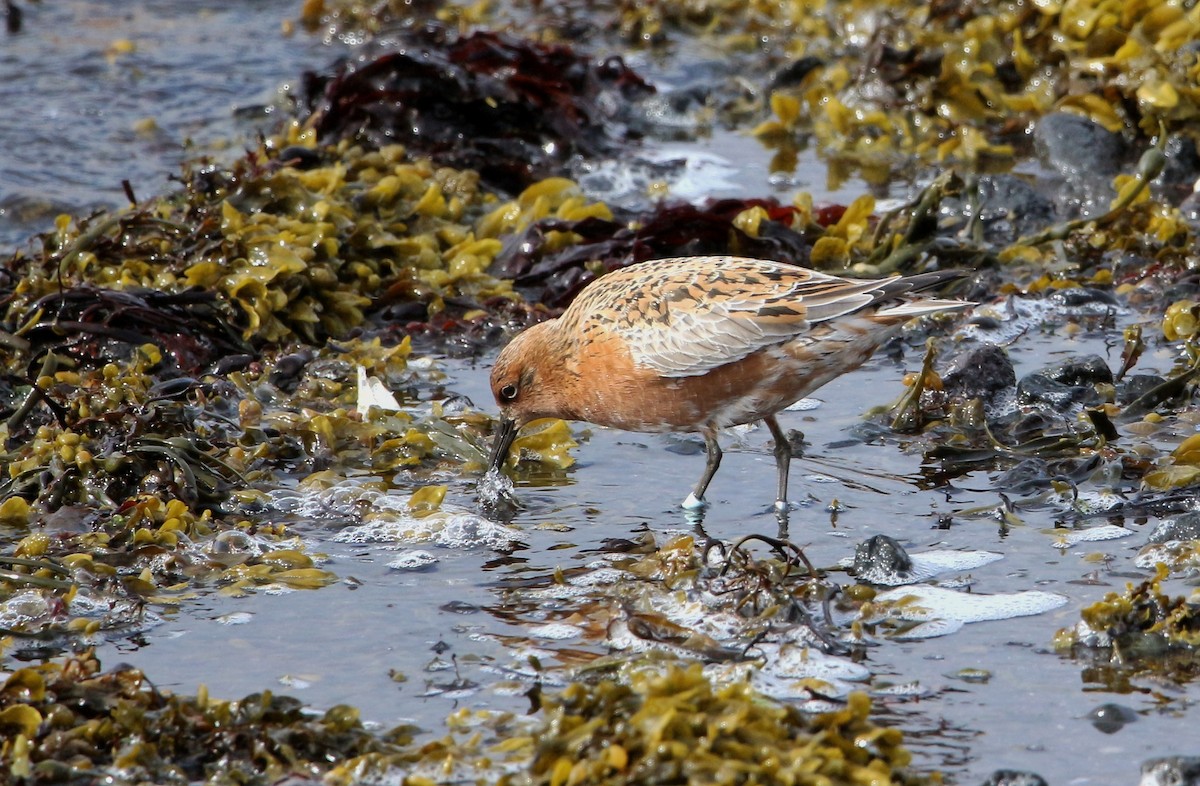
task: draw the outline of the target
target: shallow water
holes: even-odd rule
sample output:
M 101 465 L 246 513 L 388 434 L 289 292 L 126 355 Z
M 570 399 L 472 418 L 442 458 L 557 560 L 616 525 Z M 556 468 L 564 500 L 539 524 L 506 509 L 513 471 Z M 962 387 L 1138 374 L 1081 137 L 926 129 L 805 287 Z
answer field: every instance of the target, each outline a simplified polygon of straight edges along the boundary
M 942 639 L 885 642 L 867 655 L 875 684 L 920 682 L 925 698 L 882 701 L 887 716 L 904 728 L 922 766 L 946 769 L 951 782 L 976 784 L 997 768 L 1036 770 L 1054 784 L 1134 783 L 1143 758 L 1195 751 L 1184 730 L 1194 723 L 1195 688 L 1161 688 L 1174 699 L 1164 712 L 1153 694 L 1113 695 L 1083 684 L 1082 665 L 1049 652 L 1053 633 L 1078 621 L 1080 608 L 1138 576 L 1131 559 L 1155 521 L 1122 539 L 1057 548 L 1050 508 L 1021 509 L 1022 525 L 1003 531 L 994 515 L 964 516 L 961 511 L 1000 503 L 990 473 L 964 476 L 948 491 L 926 489 L 920 455 L 893 441 L 865 443 L 850 439 L 864 412 L 899 397 L 903 372 L 920 367 L 919 353 L 912 349 L 899 365 L 881 357 L 818 392 L 818 408 L 781 415 L 781 424 L 805 433 L 809 455 L 793 462 L 791 534 L 817 566 L 833 567 L 871 534 L 888 533 L 914 552 L 937 548 L 997 551 L 1005 558 L 969 571 L 973 591 L 987 594 L 1038 589 L 1065 594 L 1068 604 L 1037 616 L 970 624 Z M 342 582 L 324 589 L 228 598 L 214 592 L 185 604 L 139 637 L 107 641 L 98 653 L 107 667 L 124 661 L 144 670 L 156 686 L 189 692 L 204 683 L 215 696 L 236 697 L 268 688 L 297 696 L 318 708 L 346 702 L 385 727 L 409 719 L 436 731 L 447 713 L 459 706 L 523 709 L 527 700 L 498 684 L 508 669 L 524 666 L 498 636 L 527 637 L 528 629 L 506 617 L 502 596 L 506 583 L 586 563 L 604 540 L 692 530 L 679 505 L 704 465 L 700 446 L 685 439 L 577 426 L 576 466 L 517 489 L 527 509 L 514 520 L 522 544 L 508 552 L 482 547 L 392 546 L 335 542 L 344 521 L 296 521 L 293 527 L 325 553 Z M 0 240 L 6 250 L 48 226 L 56 212 L 123 204 L 120 181 L 129 178 L 139 195 L 164 190 L 193 139 L 200 148 L 246 132 L 260 113 L 232 111 L 273 101 L 279 85 L 331 56 L 307 36 L 282 37 L 278 21 L 296 11 L 293 0 L 182 6 L 176 3 L 56 2 L 26 6 L 26 30 L 0 47 L 0 83 L 0 102 L 22 110 L 0 114 Z M 704 153 L 709 161 L 676 184 L 679 194 L 788 195 L 797 187 L 844 202 L 867 187 L 853 181 L 827 192 L 823 164 L 805 160 L 791 182 L 771 181 L 768 153 L 746 136 L 720 131 L 698 144 L 664 146 L 668 155 Z M 727 540 L 752 532 L 774 534 L 774 468 L 768 433 L 760 428 L 725 436 L 726 459 L 710 490 L 705 531 Z M 1019 377 L 1060 355 L 1096 352 L 1118 366 L 1120 352 L 1095 333 L 1076 338 L 1031 334 L 1012 347 Z M 488 408 L 486 362 L 443 360 L 448 389 Z M 1125 704 L 1141 716 L 1116 734 L 1103 734 L 1085 716 L 1105 701 Z M 398 548 L 425 548 L 440 561 L 415 573 L 388 568 Z M 472 479 L 452 479 L 446 505 L 475 508 Z M 1138 370 L 1168 371 L 1172 358 L 1151 353 Z M 104 54 L 120 38 L 135 42 L 135 52 L 109 57 Z M 990 672 L 986 683 L 961 679 L 966 668 Z M 134 126 L 150 116 L 159 130 L 140 134 Z M 942 514 L 954 515 L 949 529 L 936 528 Z
M 920 458 L 893 444 L 846 443 L 864 410 L 900 396 L 902 371 L 916 369 L 919 357 L 911 352 L 899 366 L 881 357 L 818 392 L 816 410 L 783 413 L 780 425 L 805 432 L 809 454 L 793 463 L 793 499 L 806 501 L 791 517 L 791 535 L 815 565 L 831 568 L 873 534 L 889 534 L 915 553 L 937 548 L 1001 552 L 1003 560 L 938 578 L 969 580 L 973 592 L 988 594 L 1040 590 L 1066 595 L 1067 605 L 1036 616 L 968 624 L 948 637 L 888 642 L 869 651 L 865 664 L 874 674 L 872 687 L 919 682 L 923 698 L 883 699 L 884 715 L 904 728 L 920 765 L 943 769 L 955 783 L 978 783 L 998 767 L 1035 770 L 1052 783 L 1134 783 L 1142 759 L 1190 751 L 1178 730 L 1187 722 L 1189 701 L 1177 695 L 1167 712 L 1152 695 L 1112 695 L 1082 683 L 1081 665 L 1050 651 L 1054 631 L 1075 624 L 1081 608 L 1134 578 L 1131 559 L 1152 526 L 1136 526 L 1127 538 L 1059 548 L 1050 511 L 1020 510 L 1024 524 L 1002 532 L 997 518 L 954 516 L 950 530 L 937 529 L 938 516 L 1000 503 L 988 474 L 965 476 L 953 492 L 918 490 Z M 678 505 L 703 467 L 703 454 L 679 455 L 679 438 L 631 434 L 578 425 L 577 465 L 547 486 L 517 487 L 526 510 L 515 519 L 523 545 L 505 555 L 486 548 L 451 549 L 419 544 L 441 560 L 430 569 L 412 573 L 387 569 L 398 546 L 333 543 L 336 526 L 301 525 L 300 532 L 321 542 L 333 570 L 347 582 L 320 590 L 232 599 L 208 597 L 148 633 L 137 650 L 119 641 L 108 647 L 167 687 L 189 692 L 203 682 L 214 695 L 235 696 L 272 686 L 320 707 L 349 702 L 384 726 L 411 719 L 435 731 L 441 718 L 459 706 L 524 710 L 528 701 L 497 681 L 525 665 L 495 637 L 527 638 L 531 632 L 505 617 L 504 580 L 544 575 L 589 562 L 604 539 L 637 537 L 646 528 L 663 535 L 692 529 Z M 769 436 L 763 428 L 726 435 L 727 457 L 708 494 L 713 504 L 702 525 L 710 536 L 727 540 L 751 533 L 774 534 L 774 467 Z M 450 390 L 486 401 L 485 368 L 445 360 Z M 1105 351 L 1099 336 L 1065 347 L 1042 338 L 1027 347 L 1017 374 L 1038 368 L 1053 351 Z M 1086 715 L 1105 702 L 1123 703 L 1141 716 L 1114 735 L 1097 730 Z M 459 480 L 447 497 L 447 506 L 474 506 L 472 484 Z M 964 670 L 987 670 L 986 684 L 962 678 Z M 221 624 L 219 617 L 248 612 L 244 624 Z M 118 655 L 101 650 L 107 664 Z
M 25 20 L 21 32 L 5 36 L 0 46 L 0 140 L 0 249 L 8 250 L 34 233 L 50 229 L 55 215 L 126 205 L 121 180 L 129 181 L 138 199 L 166 192 L 184 159 L 211 152 L 228 157 L 252 142 L 254 129 L 271 122 L 265 114 L 278 97 L 279 88 L 298 79 L 305 68 L 321 67 L 329 55 L 315 38 L 302 34 L 284 36 L 280 23 L 295 16 L 299 8 L 292 0 L 177 2 L 166 0 L 126 3 L 115 0 L 58 0 L 38 3 L 19 2 Z

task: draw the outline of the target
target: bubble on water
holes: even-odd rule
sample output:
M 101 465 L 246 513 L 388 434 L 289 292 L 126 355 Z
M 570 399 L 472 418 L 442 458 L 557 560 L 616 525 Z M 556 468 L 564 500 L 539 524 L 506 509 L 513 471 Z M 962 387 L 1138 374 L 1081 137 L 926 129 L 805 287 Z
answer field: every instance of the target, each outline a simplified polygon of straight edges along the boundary
M 612 585 L 629 578 L 627 572 L 607 566 L 602 566 L 570 578 L 569 583 L 575 586 L 586 587 Z
M 531 637 L 552 640 L 565 640 L 577 638 L 582 635 L 581 629 L 577 626 L 564 623 L 548 623 L 533 626 L 528 629 L 528 633 Z
M 1039 614 L 1064 605 L 1068 599 L 1060 594 L 1032 590 L 1014 593 L 987 595 L 963 592 L 930 585 L 917 585 L 880 592 L 871 603 L 864 607 L 862 620 L 871 624 L 890 620 L 919 623 L 916 627 L 907 627 L 895 635 L 899 638 L 927 638 L 946 635 L 959 629 L 965 623 L 1000 620 Z
M 785 411 L 811 411 L 823 406 L 823 401 L 809 397 L 803 398 L 796 402 L 785 408 Z
M 216 617 L 214 621 L 220 624 L 229 626 L 247 624 L 253 619 L 253 613 L 241 611 L 243 612 L 234 612 Z
M 1051 545 L 1056 548 L 1068 548 L 1079 543 L 1105 541 L 1127 537 L 1133 534 L 1131 530 L 1115 525 L 1106 525 L 1087 529 L 1066 531 L 1057 529 L 1053 533 L 1055 537 Z
M 481 504 L 486 508 L 495 508 L 516 503 L 515 487 L 511 479 L 496 468 L 491 468 L 479 479 L 476 490 Z
M 315 680 L 297 675 L 284 674 L 280 677 L 278 681 L 283 686 L 296 690 L 301 690 L 309 688 Z
M 865 570 L 860 569 L 856 576 L 860 582 L 884 586 L 899 586 L 919 583 L 946 572 L 972 570 L 1002 559 L 1004 554 L 986 551 L 933 550 L 931 551 L 908 554 L 911 564 L 910 569 L 902 571 L 875 567 Z M 846 557 L 838 562 L 840 567 L 854 567 L 854 557 Z
M 428 551 L 415 549 L 401 552 L 391 561 L 387 563 L 387 567 L 394 570 L 413 571 L 423 570 L 436 564 L 440 561 L 435 555 Z
M 52 611 L 50 603 L 39 592 L 31 590 L 13 596 L 0 604 L 0 627 L 9 628 L 18 628 L 25 624 L 39 620 L 44 620 L 50 616 Z
M 912 682 L 900 683 L 879 688 L 872 691 L 872 695 L 883 696 L 912 697 L 921 698 L 933 696 L 935 692 L 929 688 L 924 686 L 918 681 L 910 681 Z
M 272 498 L 280 509 L 297 516 L 315 519 L 343 520 L 349 519 L 361 522 L 344 528 L 332 537 L 335 542 L 355 544 L 383 543 L 388 544 L 431 543 L 450 548 L 490 547 L 501 549 L 518 543 L 521 531 L 445 501 L 434 511 L 417 513 L 410 509 L 410 495 L 350 481 L 327 488 L 300 488 L 273 493 Z
M 774 664 L 772 670 L 781 676 L 794 679 L 814 678 L 833 683 L 842 681 L 861 682 L 870 679 L 871 673 L 867 667 L 844 658 L 827 654 L 815 648 L 785 643 L 779 647 L 773 658 L 768 659 Z
M 335 535 L 333 541 L 358 544 L 375 543 L 432 543 L 450 548 L 468 548 L 481 546 L 495 548 L 504 548 L 516 544 L 520 531 L 472 513 L 451 513 L 440 511 L 422 517 L 400 514 L 384 517 L 345 529 Z

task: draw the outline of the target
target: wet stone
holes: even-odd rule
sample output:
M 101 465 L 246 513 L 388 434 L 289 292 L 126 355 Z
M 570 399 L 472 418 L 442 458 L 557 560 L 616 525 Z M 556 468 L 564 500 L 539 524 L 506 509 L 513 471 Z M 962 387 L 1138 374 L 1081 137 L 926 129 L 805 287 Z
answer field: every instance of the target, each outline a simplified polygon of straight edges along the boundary
M 1045 459 L 1035 458 L 1029 458 L 1021 461 L 1015 466 L 1001 474 L 997 482 L 996 487 L 1005 489 L 1007 493 L 1022 495 L 1031 493 L 1048 485 L 1051 478 Z
M 1120 301 L 1109 291 L 1086 287 L 1072 287 L 1051 292 L 1046 300 L 1064 310 L 1076 313 L 1102 315 L 1121 306 Z
M 1047 782 L 1040 776 L 1034 773 L 1014 770 L 997 770 L 987 779 L 980 786 L 1047 786 Z
M 1101 403 L 1100 395 L 1092 388 L 1065 384 L 1048 376 L 1043 372 L 1036 372 L 1021 379 L 1017 386 L 1018 400 L 1022 405 L 1043 405 L 1055 410 L 1063 410 L 1074 404 L 1092 406 Z
M 1125 725 L 1139 720 L 1136 712 L 1130 708 L 1116 703 L 1106 703 L 1096 707 L 1085 716 L 1090 720 L 1095 728 L 1105 734 L 1111 734 L 1121 730 Z
M 1073 421 L 1056 409 L 1039 408 L 1028 412 L 1014 411 L 1003 414 L 989 421 L 989 426 L 996 437 L 1007 444 L 1014 445 L 1045 437 L 1054 434 L 1071 434 Z
M 1148 539 L 1149 543 L 1164 543 L 1172 541 L 1185 541 L 1200 540 L 1200 512 L 1191 512 L 1182 515 L 1172 520 L 1161 522 L 1151 533 Z
M 1027 181 L 1014 175 L 982 175 L 978 180 L 979 219 L 983 222 L 985 239 L 993 243 L 1011 243 L 1022 237 L 1038 232 L 1053 223 L 1056 218 L 1054 204 L 1039 192 Z
M 1165 379 L 1156 375 L 1142 374 L 1126 376 L 1116 387 L 1116 402 L 1123 405 L 1135 401 L 1165 383 Z
M 950 395 L 966 399 L 975 398 L 989 399 L 997 394 L 1014 386 L 1016 382 L 1015 371 L 1006 351 L 1002 348 L 991 344 L 985 344 L 973 348 L 956 356 L 951 362 L 949 369 L 942 377 L 944 389 Z
M 893 577 L 900 576 L 911 572 L 913 565 L 912 560 L 902 545 L 892 537 L 884 535 L 875 535 L 856 547 L 853 564 L 855 575 L 861 582 L 882 584 L 894 584 Z
M 1057 410 L 1073 404 L 1092 406 L 1102 403 L 1102 398 L 1095 388 L 1097 384 L 1112 384 L 1113 378 L 1111 370 L 1103 359 L 1094 354 L 1070 359 L 1048 366 L 1021 379 L 1018 385 L 1018 399 L 1023 404 L 1045 404 Z
M 539 179 L 556 174 L 570 157 L 609 155 L 641 134 L 631 126 L 630 106 L 655 91 L 616 56 L 596 63 L 564 44 L 542 44 L 512 34 L 482 31 L 460 37 L 452 28 L 430 25 L 406 31 L 401 40 L 342 64 L 329 72 L 306 74 L 303 97 L 315 130 L 323 143 L 346 139 L 375 148 L 398 142 L 430 156 L 441 165 L 476 170 L 486 184 L 514 194 Z
M 1142 763 L 1142 776 L 1139 786 L 1200 786 L 1200 757 L 1194 756 L 1172 756 L 1149 759 Z
M 1165 148 L 1166 163 L 1160 175 L 1153 182 L 1154 190 L 1171 204 L 1176 204 L 1192 193 L 1194 184 L 1200 175 L 1200 158 L 1195 141 L 1189 136 L 1181 134 L 1173 134 L 1167 140 Z
M 799 85 L 812 71 L 822 66 L 823 62 L 818 58 L 810 55 L 799 58 L 780 68 L 772 77 L 770 84 L 772 90 L 784 87 Z
M 1098 124 L 1079 115 L 1056 111 L 1043 117 L 1037 123 L 1034 130 L 1035 149 L 1042 161 L 1065 178 L 1095 177 L 1108 178 L 1116 174 L 1126 153 L 1124 142 L 1119 135 L 1108 131 Z
M 1074 386 L 1093 384 L 1112 384 L 1113 378 L 1111 370 L 1104 359 L 1097 355 L 1088 355 L 1066 360 L 1046 367 L 1041 373 L 1056 381 L 1067 385 Z

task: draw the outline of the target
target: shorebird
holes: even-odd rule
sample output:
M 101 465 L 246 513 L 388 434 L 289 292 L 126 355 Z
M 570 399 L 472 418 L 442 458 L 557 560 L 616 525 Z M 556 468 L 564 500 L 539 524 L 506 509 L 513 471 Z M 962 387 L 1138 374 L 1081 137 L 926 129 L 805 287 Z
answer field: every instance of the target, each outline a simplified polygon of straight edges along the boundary
M 704 256 L 645 261 L 604 275 L 586 287 L 560 317 L 536 324 L 516 336 L 499 354 L 489 380 L 502 416 L 489 459 L 489 473 L 499 471 L 520 428 L 531 420 L 554 417 L 638 432 L 698 432 L 704 439 L 707 457 L 704 473 L 682 505 L 689 509 L 704 509 L 706 492 L 723 458 L 717 437 L 721 429 L 762 420 L 772 434 L 778 474 L 776 510 L 786 511 L 791 446 L 775 415 L 831 380 L 860 366 L 907 321 L 921 315 L 969 307 L 965 301 L 911 298 L 907 296 L 963 276 L 954 270 L 875 280 L 847 279 L 784 263 L 728 256 Z

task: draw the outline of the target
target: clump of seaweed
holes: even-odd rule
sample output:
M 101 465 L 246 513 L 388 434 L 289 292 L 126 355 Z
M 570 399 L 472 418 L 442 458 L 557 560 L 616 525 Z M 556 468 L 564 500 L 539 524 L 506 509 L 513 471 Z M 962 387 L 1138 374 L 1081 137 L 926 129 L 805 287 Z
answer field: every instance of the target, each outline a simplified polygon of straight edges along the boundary
M 312 714 L 298 700 L 265 692 L 234 701 L 211 699 L 203 689 L 193 698 L 158 690 L 141 671 L 126 666 L 103 672 L 93 653 L 87 652 L 65 660 L 22 668 L 7 674 L 0 691 L 1 766 L 18 781 L 82 784 L 105 780 L 115 783 L 227 783 L 268 784 L 300 773 L 315 779 L 330 770 L 331 763 L 367 756 L 416 759 L 407 748 L 413 730 L 402 726 L 382 735 L 367 730 L 352 707 L 334 706 L 322 714 Z
M 629 682 L 574 683 L 560 694 L 543 699 L 544 725 L 522 743 L 531 750 L 530 772 L 502 777 L 502 784 L 619 783 L 674 783 L 697 784 L 736 782 L 814 784 L 893 783 L 930 783 L 930 779 L 905 772 L 910 759 L 898 730 L 881 727 L 869 721 L 870 700 L 862 693 L 853 694 L 843 709 L 810 717 L 790 706 L 763 700 L 743 682 L 715 689 L 697 664 L 686 668 L 640 669 L 632 667 Z
M 1073 650 L 1080 648 L 1111 648 L 1113 660 L 1127 663 L 1132 660 L 1152 659 L 1170 650 L 1180 648 L 1192 651 L 1200 644 L 1200 606 L 1185 597 L 1166 595 L 1161 588 L 1161 582 L 1169 576 L 1166 566 L 1161 564 L 1156 568 L 1155 575 L 1136 585 L 1130 584 L 1124 593 L 1108 593 L 1105 598 L 1081 611 L 1082 620 L 1072 629 L 1060 630 L 1055 640 L 1058 649 Z
M 105 779 L 114 783 L 223 783 L 268 784 L 299 776 L 340 784 L 406 773 L 415 784 L 494 772 L 498 763 L 504 772 L 496 782 L 507 784 L 574 783 L 710 783 L 728 780 L 783 784 L 934 783 L 906 769 L 911 759 L 898 730 L 878 726 L 869 720 L 870 700 L 854 693 L 842 709 L 813 716 L 761 697 L 743 682 L 715 689 L 697 665 L 630 664 L 622 678 L 573 683 L 560 693 L 541 695 L 536 718 L 523 719 L 508 713 L 457 713 L 449 719 L 450 734 L 419 746 L 412 742 L 417 729 L 403 725 L 381 733 L 367 728 L 353 708 L 338 705 L 316 714 L 295 699 L 263 691 L 233 702 L 210 697 L 203 688 L 193 697 L 160 690 L 140 671 L 124 665 L 105 672 L 92 652 L 11 671 L 0 686 L 0 763 L 14 778 L 72 784 Z
M 475 171 L 489 186 L 515 194 L 542 178 L 559 173 L 570 156 L 611 154 L 637 136 L 629 125 L 629 104 L 654 90 L 616 56 L 594 63 L 567 46 L 539 43 L 508 33 L 478 31 L 461 36 L 441 24 L 406 30 L 395 46 L 345 63 L 330 75 L 308 74 L 305 101 L 318 142 L 323 145 L 345 139 L 376 148 L 399 142 L 443 165 Z
M 544 40 L 671 51 L 697 39 L 710 42 L 730 59 L 728 81 L 741 74 L 763 74 L 760 84 L 736 79 L 742 90 L 716 89 L 694 108 L 693 133 L 707 125 L 704 116 L 714 105 L 725 124 L 740 126 L 769 112 L 775 117 L 756 128 L 762 141 L 776 151 L 775 167 L 784 172 L 794 168 L 798 151 L 814 140 L 830 162 L 834 183 L 857 171 L 870 182 L 884 183 L 912 168 L 913 159 L 933 163 L 953 159 L 996 170 L 1026 152 L 1025 132 L 1031 122 L 1059 111 L 1085 118 L 1106 132 L 1144 140 L 1164 132 L 1195 146 L 1188 125 L 1200 114 L 1200 94 L 1192 77 L 1195 55 L 1185 43 L 1197 37 L 1200 22 L 1179 5 L 1163 0 L 1149 0 L 1116 10 L 1102 0 L 1065 5 L 1036 6 L 1001 0 L 934 6 L 902 0 L 866 7 L 858 0 L 825 3 L 818 15 L 805 3 L 749 4 L 724 0 L 687 3 L 620 2 L 603 8 L 526 5 L 482 8 L 476 4 L 442 4 L 435 15 L 464 26 L 487 24 L 538 30 Z M 306 3 L 302 19 L 352 35 L 412 23 L 411 5 L 328 1 Z

